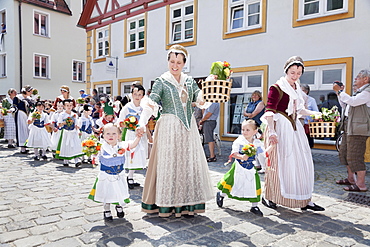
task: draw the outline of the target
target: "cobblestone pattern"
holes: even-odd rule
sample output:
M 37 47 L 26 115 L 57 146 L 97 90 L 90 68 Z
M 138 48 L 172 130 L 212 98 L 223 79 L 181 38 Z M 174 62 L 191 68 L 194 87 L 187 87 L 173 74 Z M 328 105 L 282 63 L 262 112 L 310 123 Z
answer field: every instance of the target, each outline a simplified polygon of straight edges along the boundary
M 345 168 L 340 166 L 336 151 L 313 150 L 315 169 L 315 188 L 313 201 L 326 208 L 325 212 L 315 213 L 281 207 L 275 210 L 259 205 L 265 217 L 258 217 L 249 212 L 251 204 L 225 198 L 224 208 L 218 208 L 214 200 L 208 201 L 206 213 L 190 218 L 160 218 L 155 215 L 148 215 L 140 211 L 142 187 L 131 190 L 131 203 L 124 208 L 125 219 L 114 218 L 112 223 L 103 222 L 103 205 L 88 200 L 87 196 L 95 180 L 98 169 L 85 164 L 80 168 L 64 167 L 60 161 L 49 159 L 49 161 L 33 161 L 32 155 L 20 155 L 18 151 L 7 149 L 4 143 L 0 143 L 0 170 L 1 174 L 0 181 L 0 247 L 27 246 L 133 246 L 137 247 L 156 246 L 357 246 L 370 246 L 370 207 L 344 201 L 348 193 L 343 190 L 341 186 L 335 184 L 335 180 L 345 176 Z M 222 153 L 217 162 L 209 163 L 215 194 L 217 182 L 229 168 L 223 165 L 227 160 L 231 147 L 231 142 L 222 142 Z M 143 185 L 144 172 L 136 172 L 135 179 Z M 367 173 L 367 184 L 370 185 L 370 177 Z M 370 196 L 369 192 L 361 193 Z

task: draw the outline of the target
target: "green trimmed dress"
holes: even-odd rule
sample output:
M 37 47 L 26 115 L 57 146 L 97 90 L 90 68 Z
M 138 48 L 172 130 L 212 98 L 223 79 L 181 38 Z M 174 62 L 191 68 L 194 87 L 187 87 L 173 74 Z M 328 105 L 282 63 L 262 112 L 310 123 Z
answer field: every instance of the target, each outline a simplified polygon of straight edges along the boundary
M 196 101 L 200 91 L 194 79 L 182 73 L 180 83 L 167 71 L 160 77 L 156 79 L 149 97 L 153 104 L 157 104 L 162 106 L 161 116 L 156 124 L 153 139 L 154 141 L 148 165 L 142 199 L 142 211 L 149 213 L 159 213 L 159 217 L 168 217 L 174 213 L 177 218 L 184 214 L 190 215 L 205 212 L 205 202 L 213 198 L 213 191 L 209 173 L 208 165 L 199 136 L 196 122 L 193 113 L 191 103 Z
M 259 202 L 261 195 L 261 187 L 260 178 L 254 165 L 256 156 L 263 156 L 263 145 L 260 140 L 256 139 L 252 142 L 257 148 L 257 154 L 251 157 L 246 161 L 235 159 L 230 169 L 218 183 L 217 188 L 223 193 L 227 194 L 229 198 L 230 198 L 242 201 Z M 239 153 L 244 145 L 249 144 L 249 142 L 241 135 L 233 142 L 232 153 Z

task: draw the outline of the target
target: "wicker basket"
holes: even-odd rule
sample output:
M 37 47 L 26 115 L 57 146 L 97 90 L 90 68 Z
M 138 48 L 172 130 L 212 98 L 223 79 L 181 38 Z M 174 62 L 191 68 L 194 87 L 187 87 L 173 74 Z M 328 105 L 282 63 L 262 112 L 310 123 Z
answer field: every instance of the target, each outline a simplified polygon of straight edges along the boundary
M 52 133 L 52 129 L 53 130 L 51 126 L 49 125 L 45 125 L 45 129 L 46 129 L 48 133 Z
M 309 124 L 310 136 L 314 138 L 318 138 L 333 137 L 335 136 L 336 124 L 335 122 L 310 122 Z
M 2 119 L 0 119 L 0 128 L 1 128 L 5 127 L 4 120 Z
M 203 97 L 206 102 L 219 103 L 227 102 L 229 100 L 232 83 L 232 81 L 220 80 L 213 80 L 209 81 L 204 81 L 200 84 L 202 85 Z

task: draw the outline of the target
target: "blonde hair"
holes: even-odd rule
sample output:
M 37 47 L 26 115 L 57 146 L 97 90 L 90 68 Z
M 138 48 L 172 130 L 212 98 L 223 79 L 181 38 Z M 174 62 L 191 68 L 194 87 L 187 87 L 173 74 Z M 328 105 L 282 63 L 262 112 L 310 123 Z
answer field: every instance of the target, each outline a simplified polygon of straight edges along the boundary
M 183 46 L 176 44 L 178 45 L 172 45 L 169 50 L 167 54 L 168 56 L 168 60 L 170 59 L 170 55 L 171 53 L 175 53 L 176 57 L 179 54 L 183 54 L 184 58 L 184 62 L 185 64 L 188 56 L 188 52 Z
M 258 126 L 256 121 L 252 119 L 247 119 L 249 120 L 245 120 L 242 122 L 242 126 L 245 125 L 253 125 L 253 126 L 255 130 L 258 129 Z

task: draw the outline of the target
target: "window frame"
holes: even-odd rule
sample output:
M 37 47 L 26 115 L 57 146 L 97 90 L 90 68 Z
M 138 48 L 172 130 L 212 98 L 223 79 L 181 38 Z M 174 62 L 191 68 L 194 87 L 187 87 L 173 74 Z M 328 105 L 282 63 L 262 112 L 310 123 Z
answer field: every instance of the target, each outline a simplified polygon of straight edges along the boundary
M 228 3 L 229 4 L 228 8 L 230 19 L 227 21 L 229 21 L 228 32 L 231 33 L 249 30 L 261 28 L 262 26 L 261 22 L 262 14 L 262 10 L 261 6 L 262 2 L 261 0 L 240 0 L 236 2 L 232 2 L 232 0 L 229 0 Z M 254 25 L 249 25 L 248 18 L 250 15 L 248 14 L 248 10 L 250 5 L 256 4 L 257 3 L 261 4 L 260 5 L 260 12 L 258 12 L 259 16 L 259 23 Z M 238 10 L 242 9 L 243 11 L 243 17 L 238 19 L 242 19 L 242 27 L 237 28 L 233 29 L 232 27 L 234 19 L 232 15 L 236 12 L 233 10 Z
M 197 32 L 198 0 L 186 0 L 179 3 L 174 4 L 166 6 L 166 49 L 175 44 L 179 44 L 185 47 L 189 46 L 196 45 L 197 41 Z M 173 40 L 173 24 L 180 22 L 182 28 L 181 31 L 181 37 L 185 37 L 186 31 L 185 26 L 186 28 L 186 22 L 193 19 L 193 26 L 192 28 L 193 32 L 193 36 L 191 39 L 187 39 L 181 38 L 180 40 L 176 41 Z M 185 13 L 185 8 L 193 5 L 193 13 L 185 16 L 183 14 L 179 17 L 173 18 L 172 16 L 174 10 L 180 8 L 182 13 Z
M 42 79 L 49 79 L 51 78 L 50 71 L 50 64 L 51 58 L 50 60 L 50 55 L 42 54 L 38 53 L 34 53 L 33 56 L 33 78 Z M 40 75 L 42 75 L 42 67 L 39 71 L 39 76 L 36 75 L 36 56 L 40 57 L 40 59 L 44 57 L 46 60 L 45 77 Z M 39 64 L 42 64 L 42 61 L 39 61 Z
M 6 78 L 7 76 L 7 54 L 5 53 L 0 53 L 0 78 Z
M 33 35 L 46 38 L 50 38 L 51 36 L 50 21 L 51 23 L 51 15 L 48 13 L 41 11 L 37 10 L 33 10 Z M 41 25 L 40 16 L 45 16 L 46 20 L 45 21 L 45 30 L 46 34 L 45 35 L 41 34 Z M 38 14 L 39 18 L 39 25 L 38 30 L 39 28 L 39 33 L 36 33 L 35 30 L 35 15 Z
M 327 11 L 326 8 L 328 0 L 319 0 L 319 5 L 321 9 L 318 14 L 312 14 L 304 16 L 304 0 L 293 0 L 293 27 L 297 27 L 302 26 L 327 22 L 331 21 L 344 19 L 349 18 L 354 18 L 354 0 L 343 0 L 344 4 L 342 9 L 336 10 Z
M 241 0 L 238 2 L 232 4 L 232 0 L 224 0 L 223 23 L 223 39 L 227 39 L 255 34 L 262 33 L 266 32 L 266 25 L 267 5 L 267 0 Z M 231 7 L 236 6 L 241 4 L 242 2 L 245 10 L 246 8 L 244 4 L 248 2 L 251 4 L 258 2 L 260 3 L 260 11 L 259 15 L 260 15 L 259 19 L 260 23 L 258 25 L 254 25 L 248 28 L 243 27 L 235 30 L 231 30 L 232 21 L 231 17 L 232 11 Z M 244 19 L 243 22 L 247 22 Z
M 94 59 L 95 57 L 94 62 L 99 62 L 106 61 L 106 57 L 111 55 L 111 28 L 110 24 L 108 25 L 101 28 L 97 29 L 94 30 Z M 104 33 L 106 32 L 104 31 L 108 31 L 108 35 L 106 38 L 106 36 L 102 39 L 103 43 L 104 45 L 105 43 L 107 40 L 109 45 L 108 50 L 108 54 L 104 54 L 99 56 L 99 42 L 100 40 L 98 36 L 101 31 Z M 106 49 L 105 46 L 103 46 L 103 51 Z
M 233 68 L 233 77 L 238 75 L 242 75 L 243 79 L 242 84 L 242 88 L 231 88 L 231 94 L 252 94 L 256 90 L 261 90 L 264 97 L 263 101 L 266 103 L 267 99 L 268 87 L 268 71 L 269 65 L 260 65 L 262 66 L 241 67 L 237 68 Z M 224 116 L 220 118 L 220 127 L 221 139 L 225 141 L 233 141 L 240 134 L 233 134 L 227 133 L 227 124 L 229 120 L 230 116 L 229 111 L 229 102 L 220 105 L 220 116 Z M 261 75 L 261 87 L 249 87 L 245 82 L 245 78 L 251 75 Z
M 124 57 L 135 56 L 135 55 L 146 54 L 147 40 L 147 12 L 144 13 L 144 14 L 136 16 L 131 18 L 125 19 L 124 26 Z M 134 33 L 138 36 L 141 31 L 145 32 L 144 33 L 144 47 L 131 50 L 130 49 L 130 34 Z M 141 20 L 144 19 L 144 27 L 138 29 L 136 26 L 135 31 L 130 32 L 130 24 L 135 20 L 137 27 L 140 20 Z M 138 44 L 139 40 L 135 38 L 135 42 Z
M 86 65 L 85 61 L 77 60 L 73 59 L 75 60 L 72 60 L 72 80 L 73 82 L 84 83 L 85 81 L 85 63 Z M 82 65 L 81 74 L 81 80 L 78 80 L 78 75 L 76 75 L 77 79 L 74 79 L 74 73 L 75 73 L 74 69 L 74 65 L 75 63 L 80 64 Z M 77 71 L 76 73 L 78 73 Z

